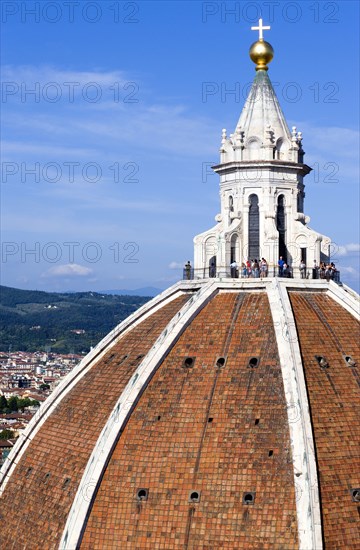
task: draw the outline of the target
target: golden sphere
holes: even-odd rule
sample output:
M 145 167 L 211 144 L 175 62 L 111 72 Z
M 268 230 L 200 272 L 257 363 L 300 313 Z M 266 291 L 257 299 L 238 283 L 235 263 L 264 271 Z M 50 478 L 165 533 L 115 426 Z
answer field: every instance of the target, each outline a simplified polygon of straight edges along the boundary
M 274 51 L 270 43 L 267 42 L 261 39 L 251 45 L 249 52 L 250 57 L 256 65 L 256 70 L 268 70 L 267 63 L 270 63 L 274 56 Z

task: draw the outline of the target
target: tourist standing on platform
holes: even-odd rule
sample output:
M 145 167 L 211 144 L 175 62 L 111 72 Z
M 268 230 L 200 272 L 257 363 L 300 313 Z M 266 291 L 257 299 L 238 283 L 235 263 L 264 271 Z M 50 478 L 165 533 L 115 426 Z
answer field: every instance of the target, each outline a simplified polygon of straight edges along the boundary
M 231 277 L 234 278 L 238 278 L 239 275 L 238 270 L 238 263 L 236 261 L 232 261 L 230 265 L 231 271 Z
M 314 260 L 314 264 L 312 270 L 312 277 L 313 279 L 317 279 L 318 277 L 318 272 L 319 268 L 317 264 L 316 260 Z
M 252 265 L 252 269 L 253 277 L 258 278 L 259 276 L 259 264 L 257 260 L 258 259 L 255 259 Z
M 302 260 L 301 260 L 299 268 L 300 270 L 300 276 L 302 279 L 306 278 L 306 265 L 304 261 Z
M 282 277 L 283 275 L 283 271 L 285 263 L 285 261 L 284 261 L 282 256 L 281 255 L 278 262 L 279 272 L 279 277 Z
M 191 279 L 191 264 L 189 260 L 185 265 L 184 269 L 185 273 L 185 278 L 189 280 Z
M 260 264 L 260 278 L 262 278 L 267 277 L 268 271 L 268 266 L 267 261 L 263 258 L 262 257 Z
M 250 260 L 249 258 L 246 262 L 247 278 L 250 278 L 252 275 L 252 265 Z

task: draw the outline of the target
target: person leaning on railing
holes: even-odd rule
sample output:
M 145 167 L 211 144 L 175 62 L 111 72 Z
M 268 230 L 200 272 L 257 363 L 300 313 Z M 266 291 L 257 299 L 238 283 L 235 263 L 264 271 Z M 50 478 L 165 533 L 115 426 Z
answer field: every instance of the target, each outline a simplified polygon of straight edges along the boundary
M 306 265 L 304 261 L 301 261 L 300 264 L 299 268 L 300 270 L 300 276 L 302 279 L 306 278 Z
M 237 262 L 235 260 L 230 263 L 230 274 L 232 278 L 237 278 L 239 277 L 239 273 L 238 268 L 239 267 Z
M 260 264 L 260 278 L 262 278 L 267 277 L 268 273 L 268 266 L 267 261 L 263 258 L 262 257 Z
M 258 259 L 255 259 L 252 264 L 252 275 L 254 278 L 258 278 L 259 276 L 259 264 L 257 260 Z
M 325 276 L 328 281 L 331 279 L 335 279 L 336 278 L 335 275 L 337 271 L 334 263 L 333 262 L 326 264 Z
M 189 260 L 185 265 L 184 268 L 184 274 L 186 279 L 190 280 L 191 278 L 191 264 Z
M 317 279 L 319 275 L 319 266 L 317 264 L 316 260 L 314 260 L 314 264 L 312 270 L 312 277 L 313 279 Z
M 320 278 L 323 279 L 325 278 L 326 267 L 324 262 L 322 262 L 321 261 L 319 270 L 320 276 Z

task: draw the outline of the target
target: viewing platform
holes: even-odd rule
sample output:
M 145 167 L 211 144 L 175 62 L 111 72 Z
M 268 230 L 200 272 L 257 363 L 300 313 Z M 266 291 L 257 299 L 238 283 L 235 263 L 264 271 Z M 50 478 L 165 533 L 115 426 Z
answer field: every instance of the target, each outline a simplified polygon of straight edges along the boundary
M 288 267 L 281 272 L 278 266 L 269 266 L 266 271 L 254 270 L 248 271 L 246 267 L 241 267 L 235 268 L 228 266 L 212 266 L 205 268 L 183 268 L 183 280 L 192 280 L 212 278 L 231 278 L 252 279 L 277 277 L 294 279 L 311 280 L 320 279 L 329 281 L 331 280 L 341 285 L 340 271 L 336 270 L 322 270 L 318 268 L 309 268 L 301 269 L 298 267 Z

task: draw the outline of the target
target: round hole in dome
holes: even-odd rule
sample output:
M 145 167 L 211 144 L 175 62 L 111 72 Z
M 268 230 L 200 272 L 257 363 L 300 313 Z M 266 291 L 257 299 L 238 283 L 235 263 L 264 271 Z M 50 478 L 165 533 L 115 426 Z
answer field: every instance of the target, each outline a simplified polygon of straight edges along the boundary
M 255 496 L 255 492 L 247 492 L 243 493 L 243 504 L 248 505 L 252 505 L 254 504 Z
M 351 356 L 347 355 L 344 357 L 346 362 L 349 366 L 354 367 L 356 366 L 356 362 L 355 361 Z
M 320 367 L 323 369 L 329 368 L 329 365 L 325 357 L 323 356 L 321 356 L 315 355 L 315 359 L 316 359 Z
M 360 488 L 354 488 L 356 489 L 351 489 L 352 500 L 355 502 L 360 502 Z
M 216 367 L 220 368 L 224 367 L 224 366 L 226 362 L 226 358 L 224 357 L 218 357 L 218 359 L 216 361 Z
M 193 367 L 195 362 L 195 358 L 193 357 L 186 357 L 183 362 L 183 367 L 186 368 L 191 368 Z
M 136 496 L 139 501 L 146 501 L 148 498 L 148 489 L 143 488 L 139 488 L 137 491 L 137 492 Z
M 66 478 L 64 481 L 62 488 L 65 489 L 67 489 L 65 488 L 69 485 L 70 481 L 70 478 Z
M 192 491 L 189 496 L 189 501 L 192 502 L 199 502 L 200 500 L 200 492 L 198 491 Z
M 251 357 L 249 361 L 248 366 L 251 368 L 256 368 L 258 366 L 259 360 L 257 357 Z

